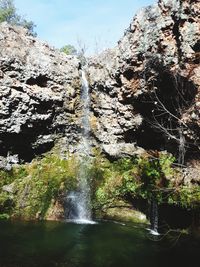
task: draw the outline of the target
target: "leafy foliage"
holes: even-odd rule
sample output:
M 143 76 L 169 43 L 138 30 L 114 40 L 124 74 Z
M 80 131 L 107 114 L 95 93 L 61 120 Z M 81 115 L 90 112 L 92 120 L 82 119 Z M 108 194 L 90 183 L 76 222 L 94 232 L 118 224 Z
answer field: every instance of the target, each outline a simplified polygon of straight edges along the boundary
M 76 55 L 77 53 L 77 51 L 75 47 L 71 45 L 67 45 L 63 46 L 60 50 L 60 51 L 65 53 L 67 55 Z
M 199 208 L 200 198 L 200 187 L 198 186 L 189 187 L 187 186 L 181 186 L 174 191 L 173 194 L 169 195 L 168 199 L 168 203 L 171 204 L 179 205 L 185 208 L 194 209 Z
M 149 200 L 154 199 L 159 203 L 166 203 L 176 205 L 180 205 L 187 208 L 195 208 L 199 206 L 200 200 L 200 188 L 197 186 L 176 185 L 176 178 L 179 175 L 177 170 L 172 166 L 175 159 L 171 155 L 161 151 L 156 158 L 147 155 L 142 157 L 124 158 L 111 162 L 104 157 L 99 151 L 96 151 L 95 156 L 92 160 L 84 159 L 84 171 L 90 179 L 91 185 L 93 207 L 95 211 L 105 210 L 111 208 L 116 207 L 116 203 L 124 203 L 128 200 L 139 198 Z M 51 206 L 52 201 L 58 200 L 63 193 L 72 190 L 76 190 L 78 183 L 80 161 L 77 157 L 72 156 L 67 159 L 62 159 L 55 155 L 47 154 L 44 158 L 35 160 L 29 164 L 22 165 L 8 172 L 0 171 L 0 212 L 2 218 L 10 217 L 21 217 L 24 219 L 35 219 L 39 213 L 39 218 L 45 218 Z M 5 189 L 5 186 L 11 187 L 10 191 Z
M 154 199 L 159 203 L 165 203 L 178 205 L 189 208 L 192 207 L 194 208 L 198 206 L 200 201 L 200 189 L 197 185 L 190 188 L 182 185 L 176 186 L 176 182 L 177 170 L 172 167 L 175 158 L 169 154 L 161 152 L 157 158 L 154 158 L 147 156 L 131 158 L 124 158 L 111 163 L 112 162 L 99 162 L 98 170 L 101 169 L 101 183 L 96 183 L 98 184 L 94 198 L 94 208 L 96 209 L 107 208 L 117 200 L 140 198 L 149 200 Z
M 13 25 L 18 25 L 28 29 L 29 33 L 34 36 L 36 36 L 36 34 L 34 31 L 35 25 L 32 21 L 28 21 L 18 14 L 13 0 L 0 0 L 0 22 L 4 22 L 5 21 Z

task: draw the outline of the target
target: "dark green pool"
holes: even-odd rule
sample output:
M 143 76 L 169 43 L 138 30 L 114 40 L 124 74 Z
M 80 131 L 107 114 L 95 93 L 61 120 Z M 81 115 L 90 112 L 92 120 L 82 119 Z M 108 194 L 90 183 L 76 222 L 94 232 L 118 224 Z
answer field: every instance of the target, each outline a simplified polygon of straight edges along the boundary
M 58 222 L 24 223 L 0 222 L 0 267 L 52 267 L 147 267 L 200 267 L 200 244 L 198 240 L 192 240 L 188 237 L 180 238 L 177 243 L 175 239 L 157 242 L 150 240 L 148 232 L 144 228 L 136 226 L 126 226 L 109 222 L 100 222 L 94 225 L 82 225 L 70 223 Z

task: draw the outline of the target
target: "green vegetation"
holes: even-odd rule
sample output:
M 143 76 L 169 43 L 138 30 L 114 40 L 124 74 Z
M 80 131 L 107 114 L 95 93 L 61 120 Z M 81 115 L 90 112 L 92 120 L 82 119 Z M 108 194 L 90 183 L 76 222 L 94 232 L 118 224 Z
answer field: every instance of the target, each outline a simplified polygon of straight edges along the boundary
M 81 65 L 85 65 L 86 64 L 85 49 L 87 48 L 83 47 L 77 50 L 73 45 L 66 45 L 62 47 L 61 47 L 60 51 L 65 53 L 67 55 L 76 55 L 79 60 L 80 60 L 81 64 Z
M 36 36 L 36 34 L 34 31 L 35 25 L 32 21 L 28 21 L 18 14 L 13 0 L 0 0 L 0 23 L 5 21 L 13 25 L 18 25 L 28 29 L 29 33 L 34 36 Z
M 177 205 L 177 204 L 185 208 L 193 209 L 198 208 L 199 208 L 200 204 L 200 188 L 197 184 L 196 186 L 182 186 L 175 188 L 177 189 L 173 191 L 173 194 L 170 194 L 168 197 L 168 203 L 170 204 Z
M 63 46 L 60 50 L 60 51 L 65 53 L 67 55 L 76 55 L 77 53 L 77 51 L 74 46 L 70 45 L 67 45 Z
M 10 172 L 5 172 L 1 171 L 0 175 L 1 179 L 0 188 L 1 188 L 0 199 L 0 213 L 9 216 L 26 219 L 34 219 L 37 217 L 44 219 L 53 200 L 59 198 L 59 195 L 65 191 L 74 189 L 77 183 L 76 179 L 77 175 L 77 166 L 78 162 L 74 157 L 67 160 L 60 159 L 58 156 L 48 155 L 42 159 L 33 161 L 32 163 L 15 168 Z M 4 185 L 9 185 L 10 190 L 6 189 Z
M 172 158 L 165 155 L 161 155 L 159 159 L 152 159 L 147 157 L 139 158 L 138 157 L 132 158 L 124 158 L 116 161 L 112 163 L 104 160 L 97 169 L 102 170 L 102 177 L 100 180 L 102 181 L 96 192 L 96 206 L 108 206 L 113 204 L 116 199 L 120 200 L 130 198 L 134 198 L 141 197 L 145 199 L 158 198 L 158 194 L 159 190 L 164 183 L 166 179 L 166 175 L 171 175 L 172 170 L 170 166 L 173 160 Z
M 158 157 L 154 158 L 150 156 L 137 157 L 133 158 L 123 158 L 112 163 L 104 159 L 98 162 L 99 167 L 95 166 L 95 172 L 97 172 L 96 179 L 97 188 L 94 196 L 94 209 L 105 209 L 115 205 L 116 201 L 120 200 L 135 199 L 144 199 L 149 200 L 154 199 L 159 203 L 166 203 L 181 206 L 187 208 L 197 208 L 200 202 L 200 189 L 198 185 L 196 185 L 189 187 L 177 183 L 180 178 L 180 170 L 173 167 L 173 163 L 175 160 L 170 154 L 164 153 L 159 153 Z
M 136 199 L 145 199 L 149 201 L 153 199 L 160 203 L 167 203 L 173 205 L 178 205 L 187 208 L 194 209 L 198 208 L 200 201 L 200 189 L 198 185 L 185 186 L 180 183 L 181 171 L 173 167 L 174 158 L 169 153 L 159 152 L 156 158 L 148 155 L 142 157 L 124 158 L 111 162 L 101 155 L 101 153 L 97 153 L 92 161 L 85 159 L 85 163 L 84 170 L 91 179 L 92 202 L 95 214 L 100 216 L 105 212 L 114 218 L 120 217 L 120 213 L 129 219 L 131 215 L 127 211 L 131 210 L 130 201 Z M 44 219 L 48 217 L 49 211 L 55 209 L 54 204 L 60 202 L 62 207 L 63 194 L 77 188 L 78 181 L 77 180 L 80 161 L 77 157 L 72 156 L 67 159 L 60 159 L 57 155 L 48 154 L 44 157 L 33 161 L 32 163 L 13 168 L 10 172 L 0 171 L 0 218 L 4 219 L 10 217 L 14 218 L 33 219 Z M 136 217 L 141 215 L 136 214 Z

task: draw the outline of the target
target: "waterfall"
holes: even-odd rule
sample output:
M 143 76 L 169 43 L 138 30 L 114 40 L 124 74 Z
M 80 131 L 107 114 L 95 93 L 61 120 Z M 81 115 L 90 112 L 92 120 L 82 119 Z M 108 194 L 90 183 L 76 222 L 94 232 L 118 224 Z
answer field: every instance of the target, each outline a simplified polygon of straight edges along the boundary
M 90 142 L 89 144 L 90 126 L 89 118 L 90 114 L 90 102 L 89 85 L 84 70 L 82 70 L 81 73 L 82 88 L 81 97 L 83 105 L 83 109 L 82 122 L 82 141 L 81 148 L 84 149 L 83 152 L 86 156 L 89 156 L 91 151 Z
M 158 230 L 158 205 L 156 200 L 154 198 L 151 202 L 150 211 L 150 215 L 151 231 L 150 230 L 151 234 L 155 235 L 159 235 Z
M 81 140 L 80 144 L 78 148 L 80 159 L 80 166 L 78 172 L 78 182 L 79 180 L 78 190 L 75 192 L 70 192 L 66 198 L 66 204 L 70 207 L 68 211 L 67 218 L 77 223 L 95 223 L 91 219 L 91 214 L 90 191 L 90 183 L 87 171 L 87 166 L 90 162 L 91 147 L 89 142 L 90 132 L 90 124 L 89 120 L 90 110 L 90 101 L 89 86 L 84 70 L 82 70 L 81 73 L 82 89 L 81 93 L 82 107 L 83 115 L 82 113 L 81 124 L 82 131 L 81 134 Z

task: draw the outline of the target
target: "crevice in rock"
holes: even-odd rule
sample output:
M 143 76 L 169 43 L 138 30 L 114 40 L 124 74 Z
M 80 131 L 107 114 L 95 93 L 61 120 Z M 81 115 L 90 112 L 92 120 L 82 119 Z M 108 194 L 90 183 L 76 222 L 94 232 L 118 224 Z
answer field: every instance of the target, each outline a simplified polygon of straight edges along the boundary
M 7 134 L 1 134 L 0 138 L 1 142 L 1 146 L 0 155 L 4 157 L 6 157 L 8 154 L 13 155 L 18 155 L 20 162 L 29 162 L 36 156 L 48 151 L 52 148 L 54 144 L 53 140 L 43 142 L 39 143 L 34 148 L 33 144 L 37 141 L 39 135 L 37 135 L 33 130 L 29 132 L 16 134 L 17 133 Z
M 198 40 L 192 48 L 195 52 L 200 52 L 200 40 Z
M 131 69 L 127 69 L 123 74 L 123 75 L 126 79 L 130 81 L 133 77 L 134 75 L 134 71 Z
M 27 121 L 25 125 L 22 125 L 19 133 L 4 133 L 0 134 L 0 141 L 1 145 L 0 152 L 0 156 L 7 157 L 8 153 L 11 155 L 18 155 L 19 161 L 22 162 L 29 162 L 38 155 L 40 155 L 50 150 L 54 146 L 55 136 L 51 133 L 64 135 L 66 127 L 66 125 L 59 125 L 53 126 L 52 118 L 46 119 L 48 120 Z
M 174 21 L 174 25 L 172 31 L 176 41 L 177 46 L 178 58 L 178 62 L 180 63 L 182 59 L 182 55 L 181 42 L 181 35 L 179 29 L 180 24 L 180 20 L 177 19 L 175 15 L 173 15 L 172 18 Z
M 52 114 L 51 116 L 53 117 L 55 112 L 53 107 L 55 104 L 53 101 L 43 101 L 41 102 L 37 105 L 35 107 L 35 113 L 40 114 L 47 114 L 51 113 Z M 56 103 L 56 105 L 57 104 L 59 103 Z
M 44 75 L 39 75 L 39 76 L 35 78 L 33 77 L 29 78 L 26 82 L 26 84 L 31 85 L 37 85 L 41 87 L 47 87 L 47 83 L 49 80 L 49 78 Z
M 131 130 L 127 130 L 124 134 L 124 136 L 123 141 L 124 139 L 125 143 L 135 143 L 136 139 L 137 138 L 135 129 L 129 129 Z
M 14 85 L 10 87 L 15 90 L 20 92 L 24 92 L 24 90 L 23 86 L 17 86 Z

